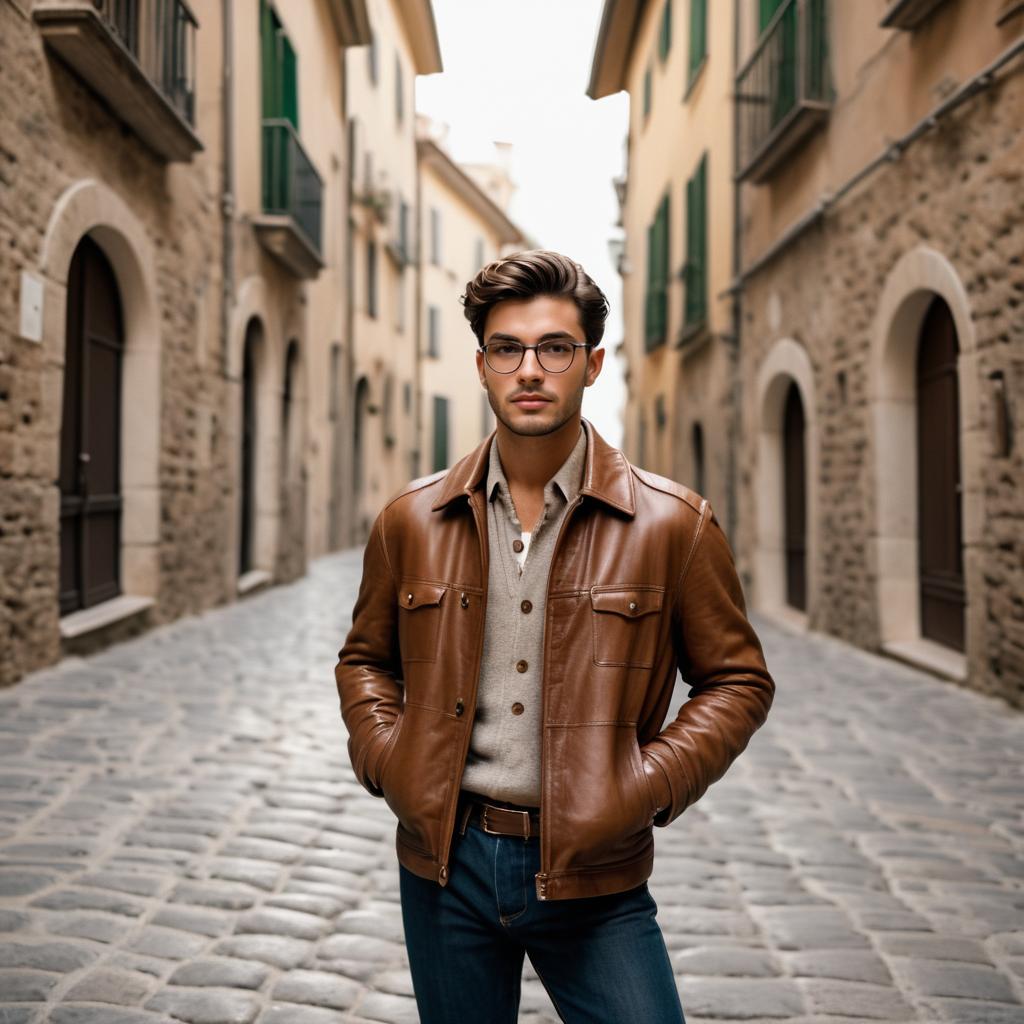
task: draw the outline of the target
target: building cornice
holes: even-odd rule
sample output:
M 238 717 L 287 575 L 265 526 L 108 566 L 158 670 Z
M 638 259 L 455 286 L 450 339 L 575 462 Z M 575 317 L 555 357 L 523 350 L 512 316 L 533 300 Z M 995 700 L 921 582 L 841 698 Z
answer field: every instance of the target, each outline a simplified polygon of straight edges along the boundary
M 327 5 L 340 47 L 347 47 L 368 45 L 373 39 L 365 0 L 327 0 Z
M 416 74 L 429 74 L 441 72 L 443 68 L 438 36 L 431 0 L 396 0 L 396 6 L 405 28 L 414 63 Z
M 638 26 L 646 5 L 646 0 L 605 0 L 603 11 L 595 47 L 587 95 L 596 100 L 623 90 L 627 85 L 626 78 Z
M 525 235 L 465 171 L 439 146 L 432 139 L 422 138 L 417 141 L 417 154 L 422 165 L 428 166 L 480 216 L 496 233 L 501 244 L 523 244 L 527 240 Z

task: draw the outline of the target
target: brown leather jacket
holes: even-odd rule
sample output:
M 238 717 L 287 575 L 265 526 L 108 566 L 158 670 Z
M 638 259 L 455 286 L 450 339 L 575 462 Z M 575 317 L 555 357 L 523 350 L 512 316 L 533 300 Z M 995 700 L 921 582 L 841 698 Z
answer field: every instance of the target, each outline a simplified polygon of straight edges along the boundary
M 544 633 L 541 866 L 536 882 L 539 899 L 575 898 L 627 890 L 647 880 L 653 865 L 653 824 L 668 825 L 727 770 L 765 718 L 775 690 L 757 638 L 749 623 L 729 547 L 707 501 L 684 487 L 633 466 L 587 424 L 590 440 L 580 494 L 567 513 L 551 563 Z M 364 572 L 350 630 L 335 670 L 354 772 L 370 793 L 383 796 L 398 818 L 397 847 L 400 862 L 413 873 L 446 884 L 460 783 L 469 744 L 484 637 L 488 552 L 484 490 L 490 438 L 449 471 L 414 482 L 386 506 L 375 523 L 364 554 Z M 667 779 L 672 801 L 660 813 L 644 761 L 658 765 Z M 692 690 L 676 718 L 662 730 L 678 669 Z

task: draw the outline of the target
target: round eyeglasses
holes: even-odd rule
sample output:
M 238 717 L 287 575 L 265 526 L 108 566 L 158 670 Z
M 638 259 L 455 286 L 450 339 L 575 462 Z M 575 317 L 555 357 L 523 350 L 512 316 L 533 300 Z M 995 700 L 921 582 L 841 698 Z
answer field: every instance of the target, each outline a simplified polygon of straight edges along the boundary
M 591 344 L 555 339 L 542 342 L 536 345 L 524 345 L 518 342 L 508 341 L 491 342 L 481 347 L 487 366 L 496 373 L 507 374 L 518 370 L 523 361 L 527 349 L 533 349 L 540 365 L 546 372 L 559 373 L 566 371 L 573 362 L 576 348 L 591 349 Z

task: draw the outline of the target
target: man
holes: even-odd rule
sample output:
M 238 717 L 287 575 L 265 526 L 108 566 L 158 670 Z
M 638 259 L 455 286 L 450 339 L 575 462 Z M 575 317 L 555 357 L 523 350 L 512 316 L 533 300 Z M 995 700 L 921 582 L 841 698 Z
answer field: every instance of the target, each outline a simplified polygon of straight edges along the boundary
M 565 1021 L 679 1023 L 683 1018 L 670 963 L 646 883 L 653 865 L 653 824 L 667 825 L 722 775 L 766 717 L 775 688 L 748 620 L 729 548 L 707 502 L 686 488 L 632 466 L 581 417 L 582 393 L 601 373 L 607 300 L 584 270 L 561 254 L 535 249 L 488 264 L 467 286 L 464 311 L 478 340 L 477 370 L 497 419 L 496 433 L 448 471 L 414 482 L 386 506 L 372 527 L 351 631 L 339 655 L 336 676 L 355 774 L 370 792 L 384 797 L 396 815 L 402 913 L 415 993 L 423 1024 L 516 1021 L 525 952 Z M 692 697 L 663 730 L 678 667 Z

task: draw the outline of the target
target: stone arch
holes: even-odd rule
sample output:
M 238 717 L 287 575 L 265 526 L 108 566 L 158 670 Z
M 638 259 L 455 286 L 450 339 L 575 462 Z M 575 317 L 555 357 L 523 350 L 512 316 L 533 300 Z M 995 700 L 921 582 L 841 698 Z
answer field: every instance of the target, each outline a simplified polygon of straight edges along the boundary
M 966 656 L 942 651 L 938 669 L 963 679 L 973 650 L 978 649 L 983 621 L 971 610 L 980 607 L 977 589 L 982 521 L 981 474 L 985 443 L 978 401 L 976 333 L 967 293 L 953 265 L 940 253 L 923 245 L 906 253 L 891 270 L 883 289 L 875 319 L 869 374 L 869 396 L 872 418 L 876 498 L 872 542 L 881 647 L 919 661 L 941 653 L 921 638 L 918 542 L 915 358 L 924 316 L 933 298 L 942 297 L 953 317 L 959 343 L 958 369 L 964 560 L 966 589 Z
M 122 393 L 132 399 L 121 403 L 121 492 L 123 502 L 121 544 L 121 587 L 124 595 L 152 600 L 158 595 L 160 578 L 160 518 L 161 342 L 154 249 L 144 226 L 121 197 L 101 182 L 86 178 L 69 186 L 55 203 L 43 239 L 39 261 L 44 290 L 43 344 L 45 359 L 45 392 L 50 398 L 53 421 L 59 423 L 64 379 L 68 276 L 74 252 L 86 234 L 100 246 L 113 268 L 120 294 L 124 324 L 125 347 L 122 365 Z M 54 434 L 51 453 L 52 479 L 58 478 L 60 430 Z
M 814 617 L 818 604 L 820 540 L 818 506 L 819 449 L 813 367 L 806 349 L 794 339 L 784 338 L 775 343 L 762 363 L 757 378 L 757 460 L 755 492 L 757 499 L 754 594 L 754 604 L 761 611 L 803 623 Z M 806 453 L 807 550 L 806 561 L 808 615 L 788 607 L 785 596 L 785 576 L 783 419 L 785 402 L 791 383 L 795 383 L 803 406 L 805 421 Z
M 266 282 L 261 276 L 253 275 L 240 282 L 230 319 L 226 357 L 228 382 L 226 422 L 223 430 L 228 444 L 231 479 L 235 482 L 226 549 L 225 571 L 229 592 L 273 579 L 281 516 L 279 478 L 280 454 L 280 396 L 283 372 L 282 334 L 271 314 L 272 304 Z M 243 354 L 248 328 L 253 319 L 259 323 L 262 339 L 261 350 L 257 365 L 255 495 L 253 570 L 248 579 L 239 580 L 239 556 L 241 505 L 241 433 Z

